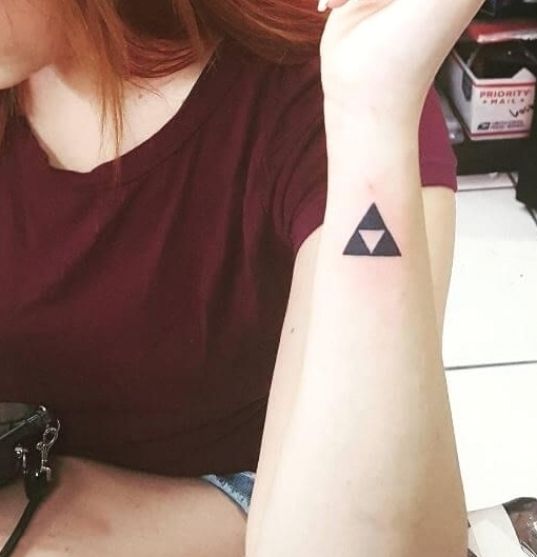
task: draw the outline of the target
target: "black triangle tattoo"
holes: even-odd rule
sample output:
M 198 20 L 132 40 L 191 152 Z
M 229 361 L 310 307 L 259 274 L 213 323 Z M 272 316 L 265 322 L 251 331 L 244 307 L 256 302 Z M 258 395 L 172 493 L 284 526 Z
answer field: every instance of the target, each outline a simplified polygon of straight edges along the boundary
M 349 242 L 344 252 L 344 255 L 356 255 L 354 256 L 363 255 L 371 255 L 371 253 L 358 230 L 357 229 L 353 236 Z
M 377 208 L 376 204 L 372 204 L 372 205 L 356 229 L 363 230 L 386 230 L 385 224 Z
M 370 208 L 362 219 L 348 243 L 343 254 L 357 256 L 401 256 L 400 251 L 392 235 L 386 226 L 375 203 Z M 360 230 L 379 230 L 384 232 L 379 242 L 371 253 L 361 234 Z
M 373 256 L 400 256 L 401 254 L 395 242 L 391 233 L 386 229 L 384 234 L 372 253 Z

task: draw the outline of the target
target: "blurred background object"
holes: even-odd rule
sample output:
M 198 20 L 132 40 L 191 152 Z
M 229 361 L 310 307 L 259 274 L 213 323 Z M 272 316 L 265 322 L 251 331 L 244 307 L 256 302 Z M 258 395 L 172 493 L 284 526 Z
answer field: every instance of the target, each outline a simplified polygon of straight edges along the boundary
M 458 159 L 458 174 L 462 176 L 495 173 L 515 173 L 519 182 L 517 186 L 517 199 L 530 207 L 537 208 L 537 152 L 534 110 L 537 78 L 537 0 L 488 0 L 472 23 L 467 28 L 444 63 L 437 77 L 436 84 L 442 99 L 444 113 L 453 147 Z

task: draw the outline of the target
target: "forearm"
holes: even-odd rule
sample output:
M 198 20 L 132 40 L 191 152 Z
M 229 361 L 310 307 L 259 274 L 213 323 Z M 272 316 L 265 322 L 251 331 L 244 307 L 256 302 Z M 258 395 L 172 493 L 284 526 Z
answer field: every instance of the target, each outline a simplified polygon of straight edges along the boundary
M 417 121 L 394 121 L 382 116 L 375 120 L 372 113 L 340 114 L 325 104 L 328 157 L 328 200 L 317 264 L 310 325 L 302 379 L 254 557 L 297 555 L 351 557 L 358 555 L 403 557 L 408 556 L 463 557 L 466 553 L 466 512 L 445 378 L 442 365 L 426 239 L 418 161 Z M 402 255 L 381 257 L 342 255 L 357 226 L 373 203 L 377 206 Z

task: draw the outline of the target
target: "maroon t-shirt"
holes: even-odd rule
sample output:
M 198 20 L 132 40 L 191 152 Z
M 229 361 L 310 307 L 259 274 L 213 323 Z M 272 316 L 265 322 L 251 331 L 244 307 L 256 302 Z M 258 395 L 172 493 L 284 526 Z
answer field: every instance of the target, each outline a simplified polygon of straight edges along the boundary
M 298 66 L 281 66 L 261 60 L 228 38 L 220 46 L 177 114 L 153 137 L 122 157 L 121 183 L 113 185 L 113 164 L 107 163 L 88 173 L 59 170 L 49 166 L 46 156 L 23 119 L 16 122 L 0 158 L 0 400 L 43 403 L 60 416 L 62 427 L 56 453 L 84 456 L 132 468 L 173 475 L 224 473 L 256 468 L 271 379 L 292 276 L 294 258 L 302 241 L 323 221 L 326 192 L 326 146 L 318 55 Z M 423 184 L 456 188 L 456 162 L 434 88 L 427 99 L 420 127 L 420 163 Z

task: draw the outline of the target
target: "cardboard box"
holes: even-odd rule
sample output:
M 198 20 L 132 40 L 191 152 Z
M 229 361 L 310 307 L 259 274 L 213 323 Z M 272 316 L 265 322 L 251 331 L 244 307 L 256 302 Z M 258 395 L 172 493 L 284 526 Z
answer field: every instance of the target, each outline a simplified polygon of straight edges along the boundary
M 444 70 L 449 94 L 452 102 L 461 116 L 461 120 L 470 139 L 474 141 L 500 139 L 524 138 L 529 136 L 533 119 L 536 81 L 536 77 L 527 69 L 521 69 L 514 77 L 495 79 L 478 79 L 455 49 L 451 53 L 446 62 Z

